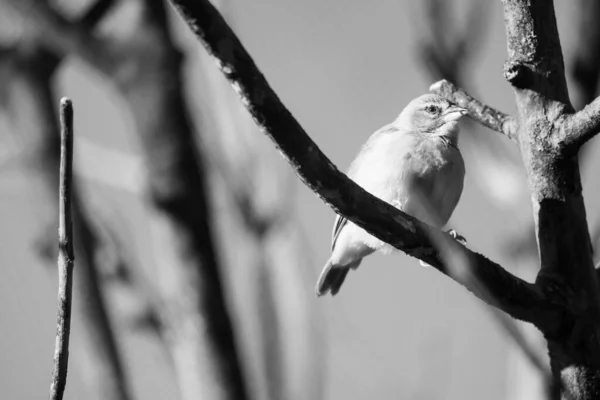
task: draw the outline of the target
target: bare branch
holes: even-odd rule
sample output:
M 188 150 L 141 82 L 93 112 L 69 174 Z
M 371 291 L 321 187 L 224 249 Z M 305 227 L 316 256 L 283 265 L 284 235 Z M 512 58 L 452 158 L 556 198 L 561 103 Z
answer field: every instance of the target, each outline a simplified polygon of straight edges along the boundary
M 430 86 L 430 91 L 446 98 L 462 107 L 467 108 L 469 116 L 483 125 L 491 129 L 504 134 L 516 141 L 517 122 L 514 118 L 507 115 L 486 105 L 470 96 L 470 95 L 450 82 L 444 79 L 437 82 Z
M 0 67 L 3 89 L 4 105 L 9 121 L 15 133 L 24 146 L 18 154 L 22 165 L 33 172 L 30 183 L 34 189 L 41 192 L 35 196 L 38 206 L 47 205 L 52 208 L 58 208 L 58 197 L 55 198 L 55 187 L 59 179 L 60 160 L 59 155 L 60 132 L 56 113 L 53 112 L 54 95 L 50 83 L 50 77 L 39 52 L 29 43 L 24 43 L 23 48 L 18 47 L 12 56 L 2 60 Z M 72 195 L 72 206 L 74 229 L 78 239 L 75 245 L 75 251 L 78 257 L 78 268 L 77 281 L 74 288 L 75 305 L 73 311 L 81 324 L 82 345 L 78 351 L 78 356 L 86 356 L 96 361 L 92 364 L 86 364 L 84 371 L 91 391 L 103 398 L 125 400 L 130 398 L 127 378 L 123 369 L 116 338 L 106 308 L 103 290 L 98 281 L 98 263 L 94 256 L 98 250 L 98 238 L 88 215 L 77 195 L 75 186 Z M 53 252 L 44 256 L 46 262 L 52 262 Z M 44 230 L 43 235 L 50 236 Z
M 413 256 L 425 261 L 444 274 L 451 275 L 432 245 L 431 237 L 445 234 L 405 214 L 396 208 L 369 194 L 339 171 L 308 136 L 303 129 L 281 102 L 264 78 L 243 46 L 219 13 L 208 1 L 172 0 L 171 2 L 212 56 L 217 59 L 219 67 L 236 91 L 260 128 L 270 137 L 304 183 L 337 212 L 346 217 L 378 238 Z M 466 287 L 483 300 L 492 303 L 514 317 L 541 325 L 550 324 L 548 312 L 553 313 L 543 296 L 534 286 L 516 277 L 483 256 L 453 243 L 454 250 L 470 261 L 476 268 L 472 273 L 494 298 L 488 298 L 475 287 Z M 450 276 L 459 283 L 466 284 L 460 277 Z
M 59 303 L 56 340 L 54 358 L 54 364 L 50 392 L 50 399 L 55 400 L 62 399 L 66 384 L 68 364 L 72 295 L 74 258 L 71 208 L 73 141 L 73 110 L 71 100 L 63 97 L 60 106 L 61 141 L 60 158 L 59 209 L 59 227 L 58 231 L 59 253 L 58 261 L 59 279 L 58 299 Z
M 570 153 L 577 151 L 584 144 L 595 136 L 600 130 L 600 97 L 598 97 L 584 108 L 576 113 L 565 116 L 561 126 L 561 131 L 558 137 L 567 152 Z

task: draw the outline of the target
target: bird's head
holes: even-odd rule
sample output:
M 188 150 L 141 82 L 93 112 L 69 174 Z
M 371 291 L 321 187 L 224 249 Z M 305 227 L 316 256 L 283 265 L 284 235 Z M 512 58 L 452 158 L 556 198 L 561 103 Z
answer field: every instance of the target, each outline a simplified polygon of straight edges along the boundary
M 436 94 L 425 94 L 413 100 L 407 105 L 394 122 L 394 126 L 404 131 L 409 131 L 426 137 L 455 138 L 458 132 L 458 121 L 462 116 L 466 114 L 467 110 L 456 105 Z

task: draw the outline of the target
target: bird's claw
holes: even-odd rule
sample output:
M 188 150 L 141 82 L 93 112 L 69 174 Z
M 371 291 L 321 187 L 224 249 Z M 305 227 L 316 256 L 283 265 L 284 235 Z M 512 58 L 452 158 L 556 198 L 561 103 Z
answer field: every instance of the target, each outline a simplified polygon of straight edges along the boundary
M 455 240 L 462 245 L 466 247 L 467 243 L 467 240 L 463 236 L 459 234 L 453 229 L 449 229 L 446 233 L 448 234 Z M 423 261 L 420 260 L 420 265 L 424 267 L 430 267 L 432 266 L 428 264 Z
M 459 234 L 453 229 L 449 229 L 447 232 L 449 235 L 459 243 L 464 246 L 468 245 L 467 244 L 467 242 L 466 238 Z

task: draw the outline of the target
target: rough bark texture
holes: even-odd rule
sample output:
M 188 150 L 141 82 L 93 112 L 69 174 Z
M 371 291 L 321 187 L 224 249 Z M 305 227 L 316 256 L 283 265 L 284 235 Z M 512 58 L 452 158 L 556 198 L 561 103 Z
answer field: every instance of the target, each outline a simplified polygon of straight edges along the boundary
M 50 393 L 50 400 L 61 400 L 66 386 L 68 367 L 72 297 L 74 258 L 74 243 L 71 206 L 72 190 L 73 138 L 73 109 L 72 102 L 66 98 L 62 98 L 60 106 L 61 143 L 59 190 L 59 211 L 58 244 L 59 251 L 58 262 L 58 273 L 59 277 L 57 329 L 54 359 L 54 365 L 52 375 Z
M 258 125 L 270 137 L 301 179 L 308 186 L 335 210 L 379 238 L 405 252 L 426 262 L 446 274 L 452 274 L 434 247 L 432 239 L 446 238 L 443 233 L 409 216 L 366 192 L 338 170 L 319 149 L 280 101 L 237 38 L 215 8 L 207 1 L 174 0 L 173 4 L 208 50 L 217 59 L 221 70 L 229 80 Z M 539 324 L 553 324 L 551 316 L 556 311 L 533 286 L 515 277 L 498 265 L 479 254 L 469 251 L 457 243 L 450 241 L 447 246 L 477 267 L 471 272 L 493 297 L 486 296 L 476 287 L 467 287 L 477 295 L 515 317 L 529 321 L 535 320 Z M 454 279 L 463 284 L 469 285 L 462 275 L 455 275 Z
M 508 48 L 505 76 L 515 89 L 517 108 L 517 139 L 526 169 L 532 198 L 541 266 L 535 285 L 528 285 L 482 257 L 456 247 L 452 250 L 462 255 L 487 291 L 488 296 L 471 287 L 481 297 L 513 316 L 523 318 L 535 324 L 544 334 L 548 341 L 553 374 L 561 389 L 561 396 L 566 399 L 592 399 L 600 395 L 600 343 L 598 309 L 599 291 L 593 264 L 577 159 L 578 146 L 594 135 L 599 123 L 596 101 L 585 110 L 575 114 L 569 100 L 560 45 L 552 1 L 541 0 L 504 0 L 504 6 Z M 379 238 L 445 271 L 443 264 L 431 247 L 432 229 L 375 199 L 343 177 L 310 139 L 279 100 L 229 27 L 208 1 L 170 0 L 174 6 L 207 49 L 218 61 L 220 69 L 230 81 L 257 123 L 274 142 L 305 183 L 338 212 Z M 537 315 L 531 319 L 530 312 Z
M 513 140 L 516 140 L 516 123 L 515 119 L 499 111 L 494 109 L 475 99 L 463 90 L 446 80 L 442 80 L 430 86 L 430 91 L 434 92 L 451 100 L 458 105 L 467 109 L 469 116 L 483 125 L 491 129 L 504 134 Z

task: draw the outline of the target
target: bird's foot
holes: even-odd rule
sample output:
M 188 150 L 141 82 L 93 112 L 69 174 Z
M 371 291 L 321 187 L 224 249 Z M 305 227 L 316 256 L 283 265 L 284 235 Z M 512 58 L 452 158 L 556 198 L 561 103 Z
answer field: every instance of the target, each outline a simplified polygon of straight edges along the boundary
M 465 246 L 467 245 L 467 241 L 466 238 L 459 234 L 453 229 L 449 229 L 446 233 L 447 233 L 454 239 L 459 243 Z

